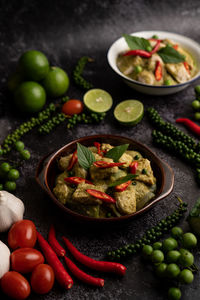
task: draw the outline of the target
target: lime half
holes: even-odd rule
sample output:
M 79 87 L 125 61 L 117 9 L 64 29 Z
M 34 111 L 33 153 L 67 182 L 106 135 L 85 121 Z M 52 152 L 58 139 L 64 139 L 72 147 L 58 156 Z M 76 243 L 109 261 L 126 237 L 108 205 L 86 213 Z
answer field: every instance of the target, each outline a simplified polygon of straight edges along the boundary
M 92 89 L 90 90 L 84 94 L 83 100 L 86 107 L 90 110 L 97 113 L 102 113 L 108 111 L 112 106 L 113 101 L 111 95 L 107 92 L 105 90 L 99 89 Z
M 143 116 L 144 112 L 144 107 L 142 103 L 140 101 L 136 100 L 126 100 L 121 102 L 115 107 L 114 111 L 114 115 L 116 119 L 116 120 L 125 125 L 135 125 L 139 122 L 140 122 Z

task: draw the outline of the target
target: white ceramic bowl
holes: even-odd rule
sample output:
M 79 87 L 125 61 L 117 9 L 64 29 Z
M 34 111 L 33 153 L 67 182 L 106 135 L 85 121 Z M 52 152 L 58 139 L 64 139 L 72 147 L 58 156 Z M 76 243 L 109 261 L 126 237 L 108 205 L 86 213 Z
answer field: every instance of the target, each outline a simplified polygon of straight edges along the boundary
M 127 85 L 136 90 L 143 93 L 153 95 L 166 95 L 175 93 L 180 91 L 184 89 L 189 85 L 200 77 L 200 45 L 193 40 L 189 38 L 175 33 L 171 33 L 166 31 L 143 31 L 130 34 L 139 37 L 150 38 L 154 35 L 158 35 L 160 39 L 165 39 L 167 38 L 179 44 L 191 54 L 195 60 L 197 64 L 197 69 L 199 70 L 195 76 L 191 79 L 186 82 L 175 85 L 167 86 L 155 86 L 141 83 L 125 76 L 117 67 L 116 62 L 118 54 L 128 49 L 128 46 L 123 36 L 115 41 L 111 46 L 108 51 L 107 57 L 109 64 L 114 71 L 124 80 Z

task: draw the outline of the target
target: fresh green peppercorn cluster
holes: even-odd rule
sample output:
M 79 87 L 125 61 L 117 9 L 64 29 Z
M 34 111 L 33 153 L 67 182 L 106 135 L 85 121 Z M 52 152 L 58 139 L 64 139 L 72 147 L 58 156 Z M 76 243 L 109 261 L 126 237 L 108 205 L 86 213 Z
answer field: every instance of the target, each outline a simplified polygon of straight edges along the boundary
M 145 244 L 150 244 L 158 240 L 159 239 L 173 227 L 178 223 L 187 209 L 187 203 L 183 202 L 179 199 L 180 203 L 178 208 L 170 215 L 163 219 L 159 222 L 153 227 L 146 231 L 144 235 L 133 244 L 129 244 L 122 247 L 118 249 L 111 251 L 110 250 L 107 254 L 108 259 L 112 261 L 118 261 L 129 256 L 133 255 L 137 253 L 142 249 Z
M 171 137 L 163 134 L 162 132 L 155 130 L 152 131 L 153 142 L 166 150 L 167 150 L 177 155 L 183 159 L 184 160 L 188 162 L 192 165 L 198 168 L 199 166 L 200 168 L 200 154 L 196 153 L 192 148 L 190 148 L 184 143 L 180 141 L 175 140 Z
M 168 122 L 165 122 L 159 114 L 154 108 L 149 108 L 147 111 L 150 122 L 160 131 L 164 134 L 169 136 L 174 139 L 174 140 L 183 142 L 186 145 L 190 148 L 195 149 L 197 146 L 195 140 L 180 130 L 175 126 L 172 124 Z
M 78 123 L 88 124 L 99 123 L 105 118 L 106 114 L 107 113 L 93 113 L 89 114 L 83 113 L 78 115 L 76 114 L 75 114 L 69 119 L 68 120 L 67 128 L 72 128 Z
M 31 130 L 36 126 L 40 124 L 45 120 L 48 119 L 52 112 L 54 112 L 56 108 L 54 104 L 52 103 L 50 103 L 48 107 L 44 110 L 40 112 L 39 112 L 37 117 L 32 117 L 29 121 L 22 123 L 19 127 L 6 137 L 0 149 L 0 155 L 4 155 L 10 152 L 12 148 L 13 144 L 14 144 L 25 134 Z
M 165 150 L 166 150 L 176 155 L 188 163 L 195 168 L 196 174 L 196 179 L 198 184 L 200 184 L 200 154 L 195 152 L 195 151 L 187 146 L 182 142 L 180 141 L 176 141 L 170 137 L 163 134 L 159 131 L 155 130 L 152 133 L 153 141 L 154 143 Z
M 86 64 L 87 62 L 91 62 L 93 60 L 86 56 L 82 56 L 78 61 L 73 72 L 73 78 L 75 83 L 80 87 L 86 90 L 93 88 L 93 85 L 85 79 L 84 78 L 82 75 Z
M 41 134 L 46 134 L 51 133 L 49 132 L 53 130 L 51 129 L 53 129 L 61 123 L 66 120 L 66 118 L 65 114 L 61 113 L 58 113 L 50 119 L 45 123 L 38 128 L 38 132 Z

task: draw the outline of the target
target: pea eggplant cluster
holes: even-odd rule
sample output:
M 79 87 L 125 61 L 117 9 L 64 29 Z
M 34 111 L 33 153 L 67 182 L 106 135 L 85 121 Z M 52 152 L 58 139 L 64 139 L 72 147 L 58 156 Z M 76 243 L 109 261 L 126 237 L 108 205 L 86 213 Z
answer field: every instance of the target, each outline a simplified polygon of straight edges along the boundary
M 154 271 L 156 276 L 164 280 L 165 286 L 168 286 L 168 298 L 172 300 L 177 300 L 181 299 L 181 293 L 180 284 L 191 284 L 194 278 L 194 274 L 198 269 L 194 263 L 194 256 L 191 251 L 191 249 L 195 248 L 197 244 L 197 239 L 194 234 L 189 232 L 183 233 L 182 228 L 178 227 L 173 227 L 171 230 L 171 235 L 166 239 L 162 241 L 158 241 L 152 244 L 153 245 L 148 244 L 144 245 L 142 249 L 142 255 L 145 262 L 150 262 Z
M 150 244 L 154 242 L 159 239 L 165 234 L 174 226 L 178 223 L 184 214 L 187 210 L 187 203 L 183 202 L 182 200 L 178 198 L 180 202 L 179 207 L 170 215 L 160 221 L 153 227 L 147 230 L 141 238 L 135 241 L 135 243 L 131 244 L 124 245 L 124 246 L 114 250 L 109 251 L 107 254 L 108 259 L 112 261 L 117 260 L 122 260 L 127 257 L 129 257 L 136 254 L 141 251 L 141 250 L 145 244 Z

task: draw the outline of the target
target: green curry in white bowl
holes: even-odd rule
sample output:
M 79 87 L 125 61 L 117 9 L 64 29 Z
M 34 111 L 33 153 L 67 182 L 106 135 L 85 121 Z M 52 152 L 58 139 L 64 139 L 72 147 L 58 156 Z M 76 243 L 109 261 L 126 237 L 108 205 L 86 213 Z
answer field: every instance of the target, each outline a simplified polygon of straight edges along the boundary
M 179 44 L 169 39 L 161 39 L 157 36 L 153 36 L 152 38 L 146 39 L 139 37 L 128 35 L 124 35 L 128 48 L 117 56 L 117 66 L 124 75 L 132 79 L 140 82 L 146 84 L 157 86 L 166 85 L 164 86 L 174 85 L 186 82 L 195 76 L 197 72 L 197 68 L 196 63 L 192 55 Z
M 94 142 L 94 146 L 86 147 L 77 142 L 77 150 L 70 154 L 59 158 L 58 162 L 58 166 L 61 172 L 56 179 L 55 185 L 53 192 L 57 199 L 64 205 L 73 211 L 85 216 L 97 218 L 104 218 L 117 217 L 132 214 L 141 209 L 155 197 L 156 187 L 156 179 L 153 172 L 150 161 L 146 158 L 142 157 L 141 153 L 133 150 L 129 150 L 129 144 L 125 144 L 118 146 L 114 146 L 110 144 Z

